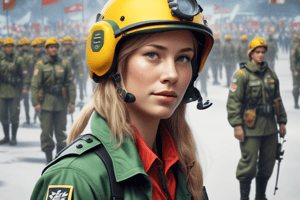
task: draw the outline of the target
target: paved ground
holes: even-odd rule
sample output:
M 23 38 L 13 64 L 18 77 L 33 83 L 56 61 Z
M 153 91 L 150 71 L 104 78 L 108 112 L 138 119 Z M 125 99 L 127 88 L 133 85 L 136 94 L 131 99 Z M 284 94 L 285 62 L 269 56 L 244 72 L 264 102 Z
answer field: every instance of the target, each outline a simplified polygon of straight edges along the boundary
M 212 107 L 204 111 L 197 111 L 195 103 L 191 103 L 188 107 L 187 117 L 197 140 L 199 148 L 199 155 L 204 172 L 204 180 L 210 200 L 230 200 L 239 199 L 239 187 L 238 182 L 235 178 L 235 171 L 240 154 L 238 141 L 233 137 L 233 130 L 229 125 L 227 121 L 226 105 L 228 90 L 225 86 L 225 79 L 223 79 L 221 85 L 217 86 L 212 85 L 211 78 L 208 82 L 208 98 L 214 103 Z M 40 135 L 41 131 L 38 124 L 33 128 L 20 128 L 18 132 L 18 144 L 15 148 L 8 145 L 0 146 L 0 199 L 18 200 L 21 199 L 29 199 L 33 188 L 41 173 L 45 165 L 45 156 L 40 148 Z M 300 193 L 300 174 L 298 170 L 300 169 L 300 154 L 299 147 L 300 141 L 299 128 L 300 110 L 293 109 L 292 84 L 291 73 L 289 69 L 289 62 L 287 54 L 280 54 L 275 69 L 280 80 L 280 86 L 282 98 L 288 115 L 287 134 L 286 138 L 287 142 L 284 146 L 285 152 L 284 158 L 282 162 L 278 187 L 280 187 L 275 196 L 273 195 L 277 168 L 277 164 L 274 169 L 274 173 L 269 182 L 267 194 L 269 200 L 295 200 L 299 199 Z M 20 124 L 25 121 L 24 109 L 22 106 Z M 255 184 L 253 180 L 251 195 L 251 199 L 254 199 L 254 193 Z M 67 133 L 70 129 L 71 125 L 71 119 L 68 115 Z M 74 114 L 74 120 L 79 113 L 79 109 L 77 108 Z M 89 92 L 87 102 L 91 96 L 91 88 L 89 88 Z M 0 131 L 0 137 L 2 137 L 2 128 Z M 31 108 L 31 116 L 33 113 L 33 108 Z M 85 132 L 89 133 L 89 127 Z M 225 72 L 222 73 L 224 78 Z

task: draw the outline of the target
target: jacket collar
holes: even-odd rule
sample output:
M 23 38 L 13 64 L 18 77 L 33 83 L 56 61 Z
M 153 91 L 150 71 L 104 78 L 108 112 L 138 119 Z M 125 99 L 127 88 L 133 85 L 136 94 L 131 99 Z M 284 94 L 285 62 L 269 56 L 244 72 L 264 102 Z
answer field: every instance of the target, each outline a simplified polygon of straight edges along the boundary
M 264 73 L 264 72 L 268 67 L 267 62 L 263 61 L 261 67 L 258 67 L 255 65 L 250 61 L 249 60 L 245 66 L 248 70 L 254 73 L 258 73 L 260 74 Z
M 101 142 L 104 146 L 111 158 L 114 168 L 115 175 L 117 182 L 125 180 L 133 176 L 138 174 L 142 174 L 147 176 L 142 162 L 135 146 L 131 139 L 125 139 L 121 146 L 115 149 L 115 142 L 111 138 L 111 134 L 110 129 L 105 121 L 96 111 L 92 118 L 91 123 L 91 128 L 92 132 Z

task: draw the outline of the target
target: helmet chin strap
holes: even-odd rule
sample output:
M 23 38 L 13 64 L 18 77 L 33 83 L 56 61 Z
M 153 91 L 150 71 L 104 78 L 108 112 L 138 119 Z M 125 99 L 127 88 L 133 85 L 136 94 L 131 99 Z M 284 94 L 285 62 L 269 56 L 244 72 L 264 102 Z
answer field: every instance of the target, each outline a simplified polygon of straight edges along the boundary
M 201 95 L 199 90 L 192 85 L 192 86 L 190 85 L 187 90 L 184 97 L 183 98 L 182 102 L 185 103 L 187 103 L 198 100 L 197 107 L 198 110 L 203 110 L 209 108 L 212 104 L 213 103 L 208 100 L 204 103 L 203 104 L 203 99 Z

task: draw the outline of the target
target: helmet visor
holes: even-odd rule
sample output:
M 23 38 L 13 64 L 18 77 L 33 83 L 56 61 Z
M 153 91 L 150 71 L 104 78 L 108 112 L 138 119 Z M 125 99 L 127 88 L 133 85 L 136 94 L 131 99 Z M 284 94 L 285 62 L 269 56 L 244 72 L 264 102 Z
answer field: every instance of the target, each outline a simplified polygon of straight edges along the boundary
M 174 15 L 180 18 L 181 19 L 192 20 L 194 16 L 195 16 L 201 12 L 200 8 L 201 8 L 196 1 L 197 0 L 169 0 L 169 5 L 171 9 L 173 15 Z

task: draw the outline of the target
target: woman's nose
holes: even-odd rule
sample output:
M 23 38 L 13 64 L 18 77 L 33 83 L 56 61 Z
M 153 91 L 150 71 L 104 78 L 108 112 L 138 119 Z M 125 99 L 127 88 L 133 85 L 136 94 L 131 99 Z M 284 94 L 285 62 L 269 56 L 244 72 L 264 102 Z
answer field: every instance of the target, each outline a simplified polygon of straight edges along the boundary
M 168 82 L 172 83 L 172 84 L 178 81 L 179 76 L 176 68 L 176 62 L 174 60 L 170 60 L 165 63 L 165 64 L 162 68 L 161 82 L 163 83 Z

